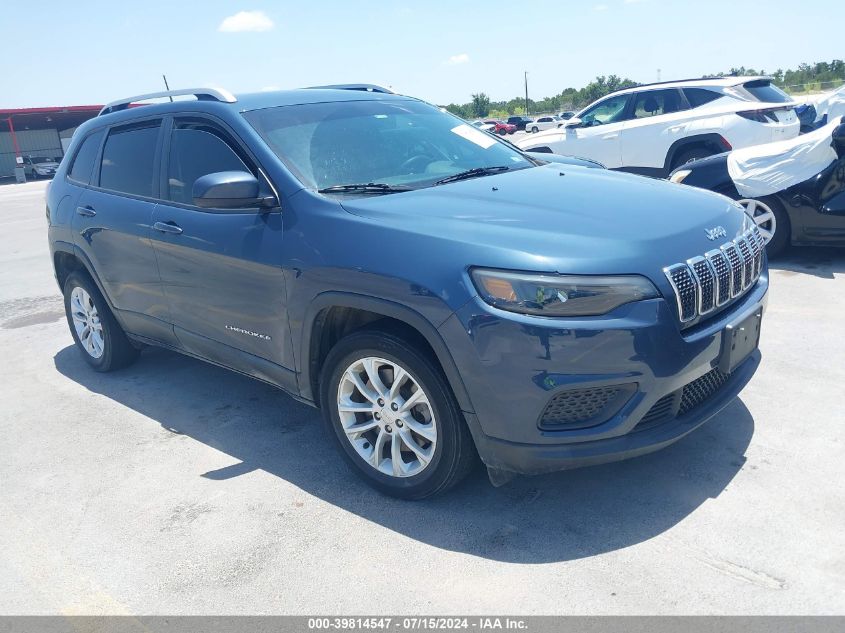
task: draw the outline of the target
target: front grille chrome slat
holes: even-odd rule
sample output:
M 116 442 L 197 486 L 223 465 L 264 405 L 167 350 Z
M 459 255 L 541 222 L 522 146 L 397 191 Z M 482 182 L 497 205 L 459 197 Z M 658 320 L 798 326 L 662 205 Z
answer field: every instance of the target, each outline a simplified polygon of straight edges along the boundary
M 697 308 L 700 315 L 707 314 L 715 309 L 715 272 L 704 257 L 701 256 L 690 259 L 687 263 L 691 270 L 697 286 Z
M 664 268 L 664 272 L 674 291 L 680 322 L 688 323 L 713 312 L 717 307 L 721 307 L 753 286 L 761 274 L 765 244 L 757 228 L 754 227 L 730 242 L 701 256 L 691 258 L 685 263 L 680 263 Z
M 716 305 L 721 306 L 728 302 L 731 297 L 731 272 L 730 263 L 724 253 L 720 250 L 713 250 L 705 254 L 705 258 L 709 261 L 715 273 L 715 284 Z
M 674 290 L 676 297 L 679 315 L 682 322 L 690 321 L 696 317 L 697 311 L 697 285 L 693 276 L 692 272 L 686 264 L 677 264 L 663 270 Z

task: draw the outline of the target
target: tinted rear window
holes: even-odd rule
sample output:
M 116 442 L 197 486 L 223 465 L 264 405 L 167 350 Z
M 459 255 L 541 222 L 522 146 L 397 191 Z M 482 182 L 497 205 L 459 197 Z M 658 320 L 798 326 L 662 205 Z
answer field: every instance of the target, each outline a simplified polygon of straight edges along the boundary
M 85 184 L 89 184 L 95 161 L 104 132 L 103 130 L 99 130 L 86 137 L 83 141 L 73 160 L 72 164 L 68 173 L 68 177 L 75 181 Z
M 105 189 L 147 197 L 153 197 L 154 161 L 160 123 L 156 122 L 149 126 L 112 130 L 106 141 L 103 153 L 99 185 Z
M 771 103 L 784 103 L 792 100 L 786 93 L 766 80 L 757 80 L 744 83 L 743 88 L 759 101 Z
M 721 94 L 704 88 L 684 88 L 684 93 L 691 107 L 694 108 L 707 104 L 721 97 Z

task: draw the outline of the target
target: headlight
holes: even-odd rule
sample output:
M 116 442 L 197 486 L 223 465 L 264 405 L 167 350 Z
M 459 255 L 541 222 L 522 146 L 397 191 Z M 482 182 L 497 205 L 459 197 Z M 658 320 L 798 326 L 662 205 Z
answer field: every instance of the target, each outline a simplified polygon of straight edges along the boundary
M 555 317 L 593 316 L 604 314 L 626 303 L 657 297 L 658 293 L 652 283 L 643 277 L 635 275 L 613 276 L 579 276 L 509 272 L 486 269 L 472 269 L 471 276 L 479 294 L 488 304 L 501 309 L 519 313 Z
M 692 172 L 692 170 L 686 169 L 676 171 L 672 174 L 669 180 L 674 183 L 678 183 L 678 184 L 682 183 L 687 176 Z

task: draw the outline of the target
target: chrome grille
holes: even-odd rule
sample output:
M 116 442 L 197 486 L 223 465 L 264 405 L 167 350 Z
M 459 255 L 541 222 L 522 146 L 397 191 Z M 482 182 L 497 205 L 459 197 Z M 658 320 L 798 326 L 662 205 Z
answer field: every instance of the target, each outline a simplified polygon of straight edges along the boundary
M 741 294 L 755 283 L 762 271 L 763 254 L 765 246 L 759 231 L 754 227 L 732 241 L 723 245 L 718 249 L 710 251 L 703 256 L 698 256 L 681 263 L 666 267 L 664 271 L 674 291 L 680 320 L 684 323 L 691 321 L 700 316 L 704 316 Z

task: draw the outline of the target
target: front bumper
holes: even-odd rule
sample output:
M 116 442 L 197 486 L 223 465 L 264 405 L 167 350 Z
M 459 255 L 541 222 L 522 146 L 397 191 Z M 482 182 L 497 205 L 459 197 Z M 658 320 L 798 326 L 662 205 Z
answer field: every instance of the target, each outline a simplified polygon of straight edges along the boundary
M 672 310 L 663 298 L 625 305 L 608 315 L 567 321 L 504 313 L 476 299 L 467 304 L 439 328 L 452 353 L 475 411 L 466 413 L 481 458 L 489 467 L 525 474 L 534 474 L 620 460 L 658 450 L 685 436 L 727 406 L 750 380 L 760 362 L 760 352 L 755 351 L 701 401 L 662 417 L 654 415 L 673 393 L 680 399 L 685 387 L 704 379 L 718 368 L 724 329 L 764 309 L 767 300 L 768 276 L 765 270 L 755 286 L 733 305 L 701 325 L 682 331 Z M 541 424 L 547 405 L 557 395 L 577 390 L 622 386 L 622 398 L 607 418 L 580 428 L 549 428 Z

